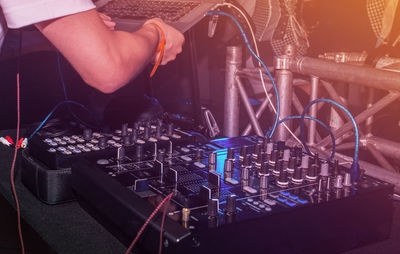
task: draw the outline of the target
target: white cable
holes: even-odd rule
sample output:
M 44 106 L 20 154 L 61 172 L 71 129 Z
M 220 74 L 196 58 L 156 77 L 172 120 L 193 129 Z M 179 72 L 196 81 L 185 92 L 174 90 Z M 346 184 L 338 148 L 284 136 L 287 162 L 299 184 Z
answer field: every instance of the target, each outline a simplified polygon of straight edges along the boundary
M 231 7 L 238 11 L 242 16 L 245 20 L 250 30 L 250 31 L 253 41 L 255 47 L 256 55 L 261 59 L 254 31 L 253 30 L 250 22 L 245 14 L 241 9 L 234 5 L 230 3 L 222 3 L 224 4 L 220 4 L 220 6 L 226 6 Z M 269 103 L 275 114 L 277 114 L 276 108 L 271 100 L 266 88 L 266 87 L 262 73 L 261 67 L 262 67 L 260 63 L 258 63 L 259 67 L 260 67 L 259 72 L 259 74 L 263 89 L 265 93 L 267 99 Z M 282 123 L 287 130 L 293 137 L 295 140 L 303 146 L 302 142 L 299 139 L 290 129 L 285 123 Z M 279 116 L 279 120 L 282 120 Z

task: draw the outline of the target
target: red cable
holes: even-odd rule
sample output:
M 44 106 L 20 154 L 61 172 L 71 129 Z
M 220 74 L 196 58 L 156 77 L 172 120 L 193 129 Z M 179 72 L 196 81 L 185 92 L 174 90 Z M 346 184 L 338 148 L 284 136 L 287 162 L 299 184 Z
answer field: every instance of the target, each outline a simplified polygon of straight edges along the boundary
M 151 220 L 156 214 L 160 209 L 165 202 L 171 198 L 174 194 L 175 193 L 170 193 L 169 195 L 165 197 L 152 213 L 148 218 L 139 231 L 129 247 L 125 253 L 125 254 L 129 254 L 134 246 L 138 240 L 140 236 Z
M 22 254 L 26 253 L 25 252 L 24 243 L 22 234 L 21 223 L 20 209 L 14 181 L 14 172 L 17 155 L 18 147 L 18 142 L 15 142 L 14 151 L 14 155 L 12 164 L 10 172 L 10 178 L 13 195 L 15 199 L 16 208 L 17 212 L 18 230 L 18 231 Z M 19 141 L 20 121 L 20 86 L 19 73 L 17 73 L 17 121 L 16 138 L 15 140 Z
M 162 220 L 160 231 L 160 235 L 159 248 L 158 254 L 161 254 L 162 252 L 162 246 L 163 234 L 164 224 L 167 212 L 170 202 L 171 198 L 170 197 L 167 201 L 167 202 L 164 208 Z

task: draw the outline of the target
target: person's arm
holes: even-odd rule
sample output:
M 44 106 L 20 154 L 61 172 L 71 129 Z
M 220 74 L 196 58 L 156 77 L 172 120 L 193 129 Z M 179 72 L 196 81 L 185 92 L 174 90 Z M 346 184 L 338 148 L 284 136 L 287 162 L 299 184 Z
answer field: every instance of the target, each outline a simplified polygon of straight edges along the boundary
M 69 61 L 81 76 L 86 83 L 105 93 L 110 93 L 115 91 L 124 85 L 135 76 L 151 61 L 160 39 L 159 33 L 156 27 L 150 24 L 146 24 L 136 32 L 132 33 L 120 31 L 113 31 L 107 28 L 99 16 L 95 9 L 39 23 L 35 25 L 50 41 Z M 166 64 L 169 61 L 175 59 L 175 56 L 181 52 L 184 39 L 183 35 L 173 28 L 167 25 L 158 19 L 153 20 L 161 26 L 164 31 L 166 38 L 166 43 L 165 52 L 162 64 Z

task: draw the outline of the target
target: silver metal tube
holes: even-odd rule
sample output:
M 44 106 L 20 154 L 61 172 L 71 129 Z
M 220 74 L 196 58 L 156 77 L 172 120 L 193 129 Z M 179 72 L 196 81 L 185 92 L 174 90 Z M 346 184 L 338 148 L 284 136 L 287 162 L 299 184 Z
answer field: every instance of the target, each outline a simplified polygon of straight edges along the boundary
M 225 136 L 230 137 L 235 137 L 239 135 L 239 112 L 238 89 L 235 84 L 235 80 L 236 72 L 240 67 L 242 62 L 242 51 L 241 47 L 235 46 L 227 47 L 226 54 L 225 88 L 224 107 L 224 121 L 223 132 Z
M 280 103 L 280 118 L 283 119 L 291 115 L 292 97 L 292 85 L 293 75 L 291 71 L 282 69 L 283 70 L 276 70 L 276 81 L 278 88 L 279 97 Z M 275 136 L 277 140 L 287 140 L 290 136 L 289 132 L 286 129 L 284 125 L 278 125 Z M 286 124 L 291 130 L 292 122 L 286 122 Z
M 270 107 L 268 99 L 266 97 L 258 109 L 257 110 L 255 115 L 257 119 L 259 119 L 265 110 L 268 106 Z M 250 122 L 246 127 L 242 134 L 242 136 L 244 136 L 249 135 L 251 130 L 252 130 L 252 126 Z
M 397 171 L 392 167 L 392 166 L 380 152 L 372 145 L 368 145 L 366 146 L 369 151 L 379 164 L 384 168 L 390 171 L 395 172 Z
M 311 88 L 310 101 L 312 101 L 318 98 L 319 82 L 319 78 L 315 76 L 311 76 Z M 308 144 L 312 146 L 313 145 L 315 144 L 315 136 L 317 132 L 316 128 L 316 124 L 318 124 L 314 121 L 311 121 L 309 125 L 308 132 Z M 314 118 L 317 118 L 318 105 L 316 104 L 315 104 L 311 106 L 310 111 L 310 116 Z
M 335 147 L 336 151 L 343 150 L 354 149 L 355 145 L 355 143 L 353 142 L 346 142 L 348 143 L 343 143 L 339 145 L 338 145 Z
M 366 134 L 368 135 L 372 135 L 372 127 L 374 120 L 374 116 L 370 116 L 366 121 Z M 369 108 L 373 105 L 374 99 L 375 89 L 373 88 L 369 88 L 368 93 L 368 101 L 367 108 Z
M 302 57 L 304 58 L 290 60 L 290 70 L 294 72 L 309 75 L 314 75 L 324 79 L 328 79 L 367 86 L 382 89 L 400 91 L 400 73 L 393 72 L 362 66 L 358 66 L 341 63 L 336 63 L 329 61 L 307 57 Z
M 293 95 L 292 102 L 294 107 L 298 114 L 299 116 L 303 112 L 304 108 L 301 103 L 299 99 L 296 94 L 297 93 L 293 93 Z M 321 137 L 317 131 L 315 134 L 315 137 L 317 141 L 321 140 Z M 311 121 L 305 120 L 307 121 L 304 121 L 305 126 L 308 128 Z M 297 135 L 296 132 L 295 134 Z
M 390 92 L 390 93 L 378 101 L 371 107 L 367 109 L 354 118 L 356 119 L 357 124 L 359 124 L 366 120 L 369 116 L 373 115 L 400 97 L 400 94 L 396 92 Z M 333 131 L 333 133 L 335 137 L 339 137 L 353 128 L 352 123 L 349 121 L 340 128 L 335 131 Z M 318 142 L 316 146 L 324 146 L 329 145 L 331 141 L 329 136 L 323 139 L 319 142 Z
M 365 139 L 365 143 L 372 146 L 383 154 L 387 156 L 395 159 L 400 160 L 400 143 L 373 136 L 367 136 Z
M 263 132 L 256 117 L 256 115 L 252 106 L 249 101 L 247 94 L 239 77 L 236 77 L 235 79 L 237 87 L 238 87 L 241 98 L 249 117 L 253 128 L 258 136 L 263 137 Z

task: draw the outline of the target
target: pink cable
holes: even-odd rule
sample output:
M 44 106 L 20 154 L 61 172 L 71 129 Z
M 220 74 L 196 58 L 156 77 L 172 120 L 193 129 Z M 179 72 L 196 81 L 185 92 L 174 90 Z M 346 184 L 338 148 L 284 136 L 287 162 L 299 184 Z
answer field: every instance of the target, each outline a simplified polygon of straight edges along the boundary
M 11 168 L 10 173 L 10 180 L 13 194 L 15 201 L 17 214 L 18 230 L 18 231 L 22 254 L 26 253 L 25 252 L 24 243 L 22 234 L 21 221 L 20 208 L 18 199 L 15 186 L 14 177 L 15 165 L 17 156 L 19 135 L 20 129 L 20 84 L 19 73 L 17 73 L 17 119 L 16 140 L 14 148 L 14 154 Z
M 170 202 L 171 198 L 170 197 L 167 201 L 167 202 L 164 208 L 162 220 L 160 231 L 160 235 L 159 248 L 158 254 L 161 254 L 162 252 L 162 246 L 163 234 L 164 224 L 167 212 Z
M 152 213 L 143 225 L 141 229 L 139 231 L 129 247 L 125 253 L 125 254 L 129 254 L 134 246 L 138 240 L 140 236 L 151 220 L 161 208 L 164 203 L 171 198 L 174 194 L 175 193 L 170 193 L 169 195 L 165 197 Z

